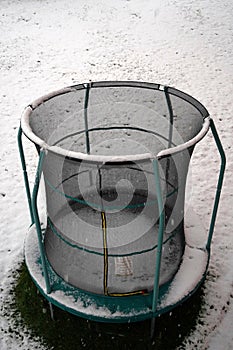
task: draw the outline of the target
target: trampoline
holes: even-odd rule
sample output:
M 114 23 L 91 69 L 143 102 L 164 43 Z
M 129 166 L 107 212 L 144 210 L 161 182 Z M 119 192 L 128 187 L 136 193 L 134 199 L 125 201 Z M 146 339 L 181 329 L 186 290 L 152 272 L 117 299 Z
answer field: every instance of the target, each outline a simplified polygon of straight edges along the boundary
M 27 107 L 22 116 L 18 136 L 18 142 L 32 223 L 26 236 L 25 245 L 25 260 L 31 276 L 37 287 L 49 302 L 76 315 L 101 322 L 127 322 L 152 319 L 178 305 L 193 294 L 205 278 L 210 256 L 210 249 L 225 168 L 225 155 L 214 124 L 205 107 L 194 98 L 174 88 L 152 83 L 124 81 L 83 83 L 63 89 L 40 98 Z M 186 180 L 191 157 L 195 146 L 207 133 L 210 127 L 221 157 L 221 165 L 209 231 L 207 236 L 198 217 L 189 205 L 186 211 Z M 30 190 L 25 157 L 22 133 L 37 147 L 38 163 L 34 186 Z M 38 206 L 38 191 L 44 187 L 44 205 Z

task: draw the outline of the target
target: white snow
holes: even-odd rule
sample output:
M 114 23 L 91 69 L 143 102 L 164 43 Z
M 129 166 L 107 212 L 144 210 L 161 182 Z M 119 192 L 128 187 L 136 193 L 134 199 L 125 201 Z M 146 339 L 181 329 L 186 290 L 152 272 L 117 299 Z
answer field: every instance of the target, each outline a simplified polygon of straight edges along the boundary
M 183 258 L 182 263 L 179 270 L 175 276 L 169 288 L 168 294 L 162 302 L 161 306 L 164 307 L 168 305 L 176 304 L 191 292 L 193 291 L 204 274 L 207 264 L 207 255 L 204 251 L 186 246 Z
M 16 139 L 20 116 L 24 108 L 35 99 L 51 91 L 82 82 L 102 80 L 136 80 L 149 81 L 173 86 L 190 94 L 204 104 L 214 119 L 227 156 L 227 168 L 213 241 L 209 272 L 205 285 L 205 304 L 195 330 L 186 339 L 182 349 L 231 349 L 233 341 L 231 325 L 233 320 L 233 242 L 232 238 L 233 172 L 232 136 L 233 132 L 232 112 L 233 64 L 233 2 L 228 0 L 115 0 L 53 0 L 49 1 L 23 0 L 2 0 L 0 14 L 0 38 L 1 46 L 0 95 L 1 117 L 0 140 L 1 144 L 0 153 L 1 168 L 0 199 L 1 220 L 0 225 L 1 238 L 0 255 L 0 291 L 3 287 L 1 302 L 8 293 L 10 282 L 9 276 L 23 256 L 23 247 L 25 234 L 30 223 L 22 173 L 17 148 Z M 213 202 L 219 164 L 219 157 L 210 131 L 196 149 L 192 164 L 192 203 L 196 211 L 201 217 L 204 228 L 208 228 Z M 0 348 L 9 350 L 18 348 L 17 342 L 0 332 Z M 26 155 L 29 163 L 35 165 L 29 175 L 33 184 L 33 172 L 36 166 L 36 153 L 26 141 Z M 25 335 L 21 350 L 36 347 L 37 342 L 32 343 Z M 8 322 L 0 315 L 0 328 L 5 329 Z

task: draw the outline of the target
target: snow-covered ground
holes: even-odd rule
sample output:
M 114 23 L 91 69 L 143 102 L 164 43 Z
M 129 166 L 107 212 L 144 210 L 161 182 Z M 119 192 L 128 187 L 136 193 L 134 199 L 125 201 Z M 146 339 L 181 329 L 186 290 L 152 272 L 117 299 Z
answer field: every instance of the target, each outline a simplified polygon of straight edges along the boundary
M 227 155 L 227 168 L 214 237 L 208 278 L 205 284 L 205 304 L 197 327 L 186 340 L 183 349 L 233 349 L 233 250 L 232 227 L 233 189 L 233 123 L 232 119 L 233 63 L 233 2 L 229 0 L 81 0 L 1 0 L 0 13 L 0 105 L 1 109 L 0 146 L 0 208 L 1 212 L 0 231 L 1 236 L 0 253 L 0 288 L 2 295 L 7 292 L 9 285 L 9 273 L 22 258 L 24 237 L 29 223 L 28 211 L 16 140 L 20 117 L 24 107 L 33 100 L 46 93 L 59 88 L 81 82 L 103 80 L 138 80 L 155 82 L 176 87 L 194 96 L 205 105 L 215 122 Z M 211 133 L 199 144 L 194 156 L 192 169 L 193 203 L 201 218 L 204 225 L 208 229 L 209 217 L 212 207 L 219 163 L 219 158 Z M 18 348 L 18 344 L 2 332 L 0 336 L 0 348 L 9 350 Z M 0 314 L 0 329 L 8 326 Z M 26 337 L 22 349 L 28 349 Z M 30 153 L 31 161 L 34 155 Z

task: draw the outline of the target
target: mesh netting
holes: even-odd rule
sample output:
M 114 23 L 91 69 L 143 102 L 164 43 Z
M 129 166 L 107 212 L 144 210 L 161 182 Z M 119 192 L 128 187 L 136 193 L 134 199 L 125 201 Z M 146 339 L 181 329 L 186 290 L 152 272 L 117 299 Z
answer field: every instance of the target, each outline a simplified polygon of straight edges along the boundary
M 181 145 L 195 137 L 202 129 L 206 111 L 196 100 L 172 88 L 162 88 L 158 85 L 138 83 L 116 83 L 96 83 L 77 86 L 47 99 L 34 108 L 30 115 L 29 122 L 32 132 L 49 146 L 44 160 L 43 170 L 46 192 L 48 223 L 44 241 L 47 257 L 55 271 L 72 285 L 91 292 L 108 295 L 125 295 L 153 290 L 158 236 L 158 225 L 159 217 L 155 179 L 151 158 L 155 157 L 160 151 Z M 179 267 L 185 245 L 183 227 L 185 184 L 190 157 L 194 148 L 194 144 L 188 148 L 160 159 L 160 178 L 165 214 L 165 227 L 160 275 L 160 285 L 170 281 Z M 64 150 L 79 152 L 75 157 L 73 153 L 56 152 L 50 146 L 57 146 Z M 80 153 L 85 154 L 96 155 L 97 158 L 79 157 Z M 112 160 L 105 161 L 104 156 L 113 156 Z M 139 155 L 151 154 L 146 158 Z M 133 160 L 135 155 L 138 155 L 137 161 Z

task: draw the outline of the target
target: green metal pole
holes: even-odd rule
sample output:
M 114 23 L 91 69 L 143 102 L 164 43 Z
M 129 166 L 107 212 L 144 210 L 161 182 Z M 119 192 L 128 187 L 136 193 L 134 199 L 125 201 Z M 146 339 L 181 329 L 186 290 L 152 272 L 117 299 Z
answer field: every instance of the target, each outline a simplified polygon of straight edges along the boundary
M 174 119 L 173 110 L 171 102 L 170 96 L 167 90 L 168 88 L 169 87 L 165 87 L 164 90 L 166 100 L 169 113 L 169 133 L 168 144 L 168 148 L 170 148 L 172 144 L 173 133 L 173 129 Z M 169 157 L 168 159 L 170 159 Z
M 207 250 L 210 251 L 211 244 L 214 230 L 215 224 L 218 208 L 223 181 L 226 163 L 226 158 L 225 153 L 218 135 L 216 128 L 212 119 L 210 119 L 210 127 L 214 137 L 215 141 L 216 144 L 221 157 L 221 164 L 218 181 L 215 197 L 214 205 L 213 209 L 212 214 L 209 231 L 206 247 Z
M 37 232 L 39 247 L 41 257 L 43 273 L 45 278 L 46 290 L 48 294 L 51 292 L 51 287 L 48 274 L 47 266 L 43 241 L 43 237 L 41 227 L 40 221 L 38 213 L 37 202 L 37 198 L 39 187 L 42 170 L 43 162 L 45 154 L 45 150 L 41 150 L 40 153 L 38 165 L 36 175 L 35 182 L 32 195 L 32 207 L 34 219 L 35 224 Z
M 158 242 L 156 258 L 156 263 L 155 272 L 154 285 L 152 303 L 152 312 L 154 316 L 154 314 L 157 308 L 158 303 L 159 289 L 159 283 L 160 271 L 162 252 L 163 241 L 164 227 L 165 218 L 163 201 L 162 198 L 161 186 L 160 182 L 159 169 L 159 163 L 158 159 L 154 159 L 156 160 L 153 160 L 153 166 L 155 182 L 157 196 L 159 215 L 159 223 L 158 238 Z M 151 337 L 153 337 L 154 332 L 155 318 L 156 317 L 153 317 L 151 323 Z
M 18 145 L 21 162 L 22 167 L 23 171 L 24 180 L 27 197 L 29 209 L 31 220 L 31 224 L 35 223 L 34 222 L 34 218 L 33 216 L 32 205 L 31 196 L 29 182 L 27 172 L 25 159 L 23 147 L 22 142 L 22 129 L 20 125 L 18 132 L 18 138 L 17 136 L 18 144 Z
M 87 154 L 90 154 L 90 143 L 89 139 L 88 122 L 88 110 L 89 96 L 91 85 L 90 81 L 88 84 L 87 82 L 86 89 L 84 105 L 84 118 L 85 128 L 86 146 L 86 150 Z

